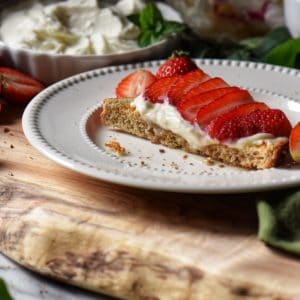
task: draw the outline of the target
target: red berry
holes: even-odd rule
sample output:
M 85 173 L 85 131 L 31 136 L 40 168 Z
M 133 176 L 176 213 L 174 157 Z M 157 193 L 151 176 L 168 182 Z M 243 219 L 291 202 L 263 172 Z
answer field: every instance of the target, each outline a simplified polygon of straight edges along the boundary
M 181 76 L 174 86 L 171 88 L 168 94 L 169 99 L 170 103 L 175 104 L 182 99 L 183 96 L 187 93 L 193 88 L 203 82 L 209 79 L 209 76 L 199 69 L 190 72 L 186 74 Z
M 290 153 L 292 157 L 295 161 L 300 162 L 300 121 L 291 131 L 291 133 L 289 139 L 289 145 Z
M 261 102 L 253 102 L 249 103 L 243 104 L 232 110 L 212 120 L 207 127 L 206 130 L 210 136 L 214 138 L 218 138 L 219 135 L 222 127 L 224 123 L 233 119 L 237 117 L 241 117 L 246 115 L 254 111 L 259 110 L 265 110 L 269 109 L 267 105 Z
M 156 80 L 156 77 L 150 72 L 146 70 L 138 70 L 128 75 L 124 78 L 121 81 L 118 85 L 116 89 L 116 96 L 119 98 L 133 98 L 139 95 L 144 92 L 145 89 Z
M 254 124 L 259 127 L 259 132 L 263 132 L 272 134 L 277 137 L 281 137 L 284 136 L 288 137 L 290 135 L 291 129 L 292 128 L 290 122 L 282 111 L 278 109 L 268 109 L 270 110 L 259 111 L 255 111 L 251 113 L 247 116 Z
M 159 79 L 153 83 L 145 90 L 144 97 L 145 99 L 154 103 L 162 103 L 168 101 L 168 93 L 174 84 L 178 81 L 179 77 L 180 76 L 174 76 L 172 77 L 168 77 Z
M 9 68 L 5 67 L 0 67 L 0 93 L 3 98 L 9 101 L 25 104 L 29 101 L 45 87 L 41 83 L 27 75 L 14 69 Z
M 197 67 L 195 63 L 189 58 L 185 56 L 174 56 L 169 59 L 164 63 L 160 66 L 156 74 L 157 79 L 158 78 L 171 77 L 177 75 L 182 75 L 187 73 L 193 70 L 197 69 Z
M 180 101 L 185 101 L 186 98 L 189 98 L 203 93 L 212 90 L 220 88 L 224 88 L 229 86 L 223 79 L 216 77 L 218 78 L 212 78 L 206 81 L 201 83 L 197 86 L 190 90 Z
M 182 100 L 178 102 L 177 107 L 178 110 L 184 118 L 193 123 L 196 119 L 197 114 L 200 108 L 203 107 L 208 104 L 226 94 L 239 90 L 239 88 L 235 87 L 226 87 L 224 88 L 219 88 L 206 92 L 200 94 L 192 97 L 183 98 Z
M 275 109 L 269 109 L 265 110 L 256 110 L 246 115 L 237 116 L 224 122 L 220 128 L 218 133 L 212 137 L 216 138 L 221 141 L 230 140 L 234 140 L 239 138 L 248 136 L 259 133 L 270 133 L 276 137 L 289 136 L 291 129 L 290 123 L 282 111 Z
M 248 103 L 253 101 L 252 97 L 247 90 L 240 90 L 231 92 L 217 99 L 205 106 L 200 109 L 197 114 L 197 121 L 199 125 L 204 129 L 212 120 L 221 115 L 228 112 L 242 104 Z

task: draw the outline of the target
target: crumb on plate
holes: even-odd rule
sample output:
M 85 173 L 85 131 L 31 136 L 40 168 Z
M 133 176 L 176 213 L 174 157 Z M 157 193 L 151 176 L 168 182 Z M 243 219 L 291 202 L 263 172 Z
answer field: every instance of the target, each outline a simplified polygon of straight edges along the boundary
M 209 157 L 205 159 L 205 163 L 208 165 L 214 165 L 215 163 L 213 159 Z
M 120 143 L 116 141 L 109 141 L 105 143 L 105 146 L 111 150 L 112 151 L 119 156 L 124 156 L 126 153 L 126 149 L 120 145 Z

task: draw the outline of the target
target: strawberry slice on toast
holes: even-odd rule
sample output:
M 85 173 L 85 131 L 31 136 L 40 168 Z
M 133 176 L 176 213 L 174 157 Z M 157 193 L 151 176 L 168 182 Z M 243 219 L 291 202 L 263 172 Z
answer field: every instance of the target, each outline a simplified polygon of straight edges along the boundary
M 151 84 L 145 91 L 144 94 L 144 98 L 149 101 L 153 103 L 160 103 L 167 102 L 169 101 L 168 94 L 170 90 L 176 83 L 179 79 L 181 77 L 177 76 L 172 76 L 174 77 L 167 77 L 159 79 Z
M 216 89 L 228 87 L 230 86 L 222 79 L 218 77 L 214 78 L 212 78 L 199 84 L 199 85 L 190 90 L 179 102 L 184 101 L 188 98 L 190 98 L 209 91 Z
M 133 98 L 139 95 L 144 92 L 145 89 L 155 81 L 156 81 L 156 77 L 149 71 L 145 70 L 138 70 L 132 73 L 131 73 L 121 80 L 121 81 L 116 88 L 115 92 L 117 97 L 122 98 Z
M 201 126 L 199 127 L 205 128 L 212 120 L 221 115 L 228 112 L 233 109 L 243 104 L 249 103 L 254 101 L 252 97 L 248 91 L 244 90 L 239 90 L 227 94 L 217 99 L 205 106 L 199 109 L 197 116 L 197 123 Z
M 220 137 L 223 125 L 227 122 L 233 119 L 238 117 L 242 117 L 249 114 L 254 111 L 259 110 L 266 110 L 270 108 L 264 103 L 260 102 L 251 102 L 249 103 L 243 104 L 228 112 L 221 115 L 210 122 L 206 129 L 207 133 L 212 137 L 221 140 L 223 139 Z
M 170 90 L 168 94 L 169 100 L 170 103 L 176 105 L 177 102 L 181 100 L 181 98 L 193 88 L 200 84 L 201 83 L 209 79 L 209 76 L 201 70 L 200 69 L 196 69 L 196 70 L 190 72 L 186 74 L 181 76 L 176 84 Z
M 200 94 L 192 97 L 184 98 L 180 101 L 178 102 L 177 107 L 178 110 L 185 119 L 193 123 L 196 119 L 199 109 L 224 95 L 240 90 L 239 88 L 235 87 L 226 87 L 224 88 L 220 88 L 216 89 L 206 92 Z
M 217 138 L 221 142 L 233 140 L 236 140 L 240 138 L 250 136 L 259 133 L 269 133 L 276 137 L 288 137 L 290 133 L 291 129 L 291 125 L 283 112 L 277 109 L 264 109 L 262 110 L 255 110 L 245 115 L 236 116 L 223 122 L 221 126 L 218 128 L 218 132 L 213 132 L 213 137 Z

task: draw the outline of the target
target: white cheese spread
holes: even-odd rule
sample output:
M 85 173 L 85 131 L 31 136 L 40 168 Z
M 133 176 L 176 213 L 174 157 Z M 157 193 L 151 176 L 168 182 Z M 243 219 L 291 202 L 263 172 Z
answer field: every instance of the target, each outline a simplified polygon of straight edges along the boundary
M 9 10 L 5 11 L 2 15 L 2 22 L 0 28 L 0 36 L 4 43 L 15 48 L 25 48 L 41 52 L 56 54 L 85 55 L 100 55 L 124 52 L 134 50 L 139 48 L 137 44 L 136 39 L 139 34 L 139 29 L 125 17 L 139 11 L 144 7 L 142 0 L 120 0 L 116 5 L 107 7 L 99 8 L 96 0 L 67 0 L 67 1 L 48 4 L 43 4 L 37 1 L 31 1 L 29 6 L 19 7 L 19 9 Z
M 220 144 L 218 140 L 212 138 L 208 135 L 197 125 L 193 125 L 182 117 L 175 107 L 166 102 L 162 103 L 154 103 L 144 100 L 143 96 L 138 96 L 133 102 L 132 104 L 145 120 L 153 123 L 180 136 L 186 140 L 193 149 L 200 149 L 203 147 L 213 144 Z M 275 138 L 272 134 L 266 133 L 259 133 L 248 137 L 241 138 L 235 141 L 224 143 L 231 147 L 242 148 L 250 144 L 271 143 L 275 143 L 279 140 L 288 140 L 284 137 Z

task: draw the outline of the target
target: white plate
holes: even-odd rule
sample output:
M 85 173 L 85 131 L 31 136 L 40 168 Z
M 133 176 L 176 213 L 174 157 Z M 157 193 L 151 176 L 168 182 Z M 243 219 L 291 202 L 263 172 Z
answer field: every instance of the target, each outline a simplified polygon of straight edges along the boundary
M 188 154 L 188 158 L 184 158 L 185 152 L 153 144 L 148 141 L 122 133 L 112 131 L 99 125 L 99 114 L 97 110 L 101 103 L 102 99 L 114 96 L 114 89 L 119 80 L 134 69 L 145 68 L 156 70 L 160 62 L 155 61 L 141 64 L 104 68 L 80 74 L 57 83 L 40 93 L 27 107 L 23 117 L 23 126 L 25 134 L 32 145 L 49 158 L 62 165 L 75 171 L 100 179 L 120 184 L 142 188 L 169 191 L 197 193 L 220 193 L 243 192 L 274 189 L 300 185 L 300 168 L 276 168 L 265 170 L 251 171 L 227 166 L 223 167 L 218 163 L 212 166 L 208 165 L 204 158 L 194 155 Z M 293 124 L 300 119 L 300 74 L 297 70 L 262 64 L 247 62 L 215 60 L 197 60 L 198 65 L 212 76 L 220 76 L 231 84 L 249 88 L 257 100 L 262 100 L 272 107 L 284 110 Z M 117 157 L 105 148 L 104 143 L 114 138 L 131 153 L 122 157 Z M 164 149 L 165 153 L 161 153 L 160 149 Z

